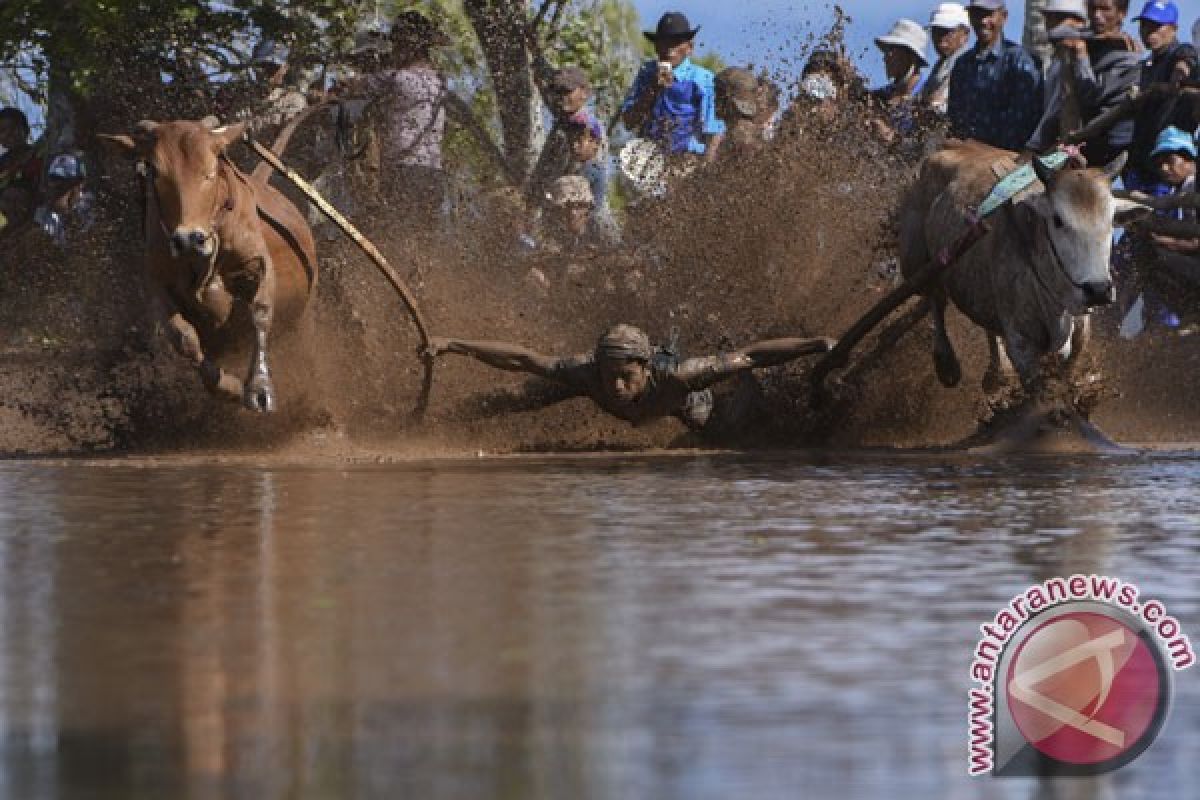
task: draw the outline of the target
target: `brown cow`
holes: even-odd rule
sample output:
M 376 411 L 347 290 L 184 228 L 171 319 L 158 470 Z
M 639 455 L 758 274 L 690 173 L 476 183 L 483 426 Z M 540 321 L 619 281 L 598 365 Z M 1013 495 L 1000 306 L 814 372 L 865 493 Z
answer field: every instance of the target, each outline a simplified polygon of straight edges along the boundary
M 226 147 L 241 137 L 246 124 L 214 128 L 206 122 L 178 121 L 158 123 L 143 121 L 132 135 L 104 135 L 102 140 L 137 161 L 145 184 L 146 263 L 156 306 L 177 350 L 196 365 L 207 388 L 259 412 L 274 411 L 275 400 L 268 359 L 268 337 L 274 325 L 295 326 L 305 313 L 317 281 L 315 245 L 305 218 L 291 202 L 261 179 L 247 177 L 225 155 Z M 246 381 L 221 369 L 213 359 L 225 339 L 250 333 L 229 324 L 236 299 L 248 307 L 254 332 L 252 357 Z

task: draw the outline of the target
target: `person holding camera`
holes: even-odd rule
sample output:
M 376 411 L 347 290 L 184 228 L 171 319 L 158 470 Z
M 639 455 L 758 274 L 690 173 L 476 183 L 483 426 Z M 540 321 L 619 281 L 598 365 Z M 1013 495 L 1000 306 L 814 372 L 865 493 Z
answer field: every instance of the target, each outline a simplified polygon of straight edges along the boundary
M 702 159 L 712 162 L 715 158 L 725 133 L 725 126 L 716 115 L 715 96 L 715 78 L 712 72 L 694 63 L 690 57 L 694 51 L 694 38 L 700 28 L 692 28 L 686 16 L 678 12 L 668 12 L 662 16 L 655 30 L 643 33 L 654 45 L 659 60 L 647 62 L 636 76 L 633 86 L 621 108 L 621 118 L 626 127 L 638 135 L 661 146 L 668 157 L 678 161 Z

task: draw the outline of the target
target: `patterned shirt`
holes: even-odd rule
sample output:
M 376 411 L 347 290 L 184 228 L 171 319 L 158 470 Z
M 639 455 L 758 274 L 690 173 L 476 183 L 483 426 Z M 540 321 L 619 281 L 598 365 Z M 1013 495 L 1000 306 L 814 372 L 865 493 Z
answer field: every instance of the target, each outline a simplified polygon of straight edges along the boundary
M 977 46 L 960 57 L 952 70 L 947 113 L 953 135 L 966 139 L 974 139 L 996 147 L 1012 151 L 1020 150 L 1034 133 L 1043 109 L 1043 78 L 1040 68 L 1032 56 L 1020 46 L 1008 40 L 1000 40 L 994 47 L 984 48 Z
M 663 143 L 670 154 L 703 154 L 707 150 L 702 137 L 725 134 L 725 125 L 717 118 L 715 110 L 715 79 L 712 72 L 686 59 L 674 69 L 674 82 L 658 96 L 646 121 L 637 132 L 639 136 Z M 657 80 L 658 68 L 657 61 L 648 61 L 640 70 L 621 109 L 623 114 L 633 107 L 645 91 L 652 91 Z
M 408 68 L 387 70 L 371 75 L 368 79 L 368 92 L 381 98 L 385 124 L 382 146 L 383 160 L 390 166 L 414 166 L 440 170 L 442 166 L 442 146 L 446 117 L 444 103 L 446 89 L 440 74 L 431 67 L 414 66 Z

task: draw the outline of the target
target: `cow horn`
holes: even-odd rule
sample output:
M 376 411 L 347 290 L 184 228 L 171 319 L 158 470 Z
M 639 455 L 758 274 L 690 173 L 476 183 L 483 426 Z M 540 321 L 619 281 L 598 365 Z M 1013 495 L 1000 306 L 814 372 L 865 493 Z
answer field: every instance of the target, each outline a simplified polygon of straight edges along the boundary
M 159 123 L 151 120 L 141 120 L 136 124 L 135 129 L 138 133 L 151 134 L 157 130 Z
M 220 121 L 216 116 L 210 115 L 200 120 L 200 124 L 211 131 L 220 127 Z
M 1057 177 L 1055 172 L 1044 164 L 1039 157 L 1034 156 L 1032 160 L 1032 165 L 1037 177 L 1043 184 L 1047 191 L 1052 191 Z
M 1111 181 L 1115 180 L 1124 169 L 1128 161 L 1128 151 L 1123 151 L 1111 162 L 1104 167 L 1103 171 L 1107 178 Z

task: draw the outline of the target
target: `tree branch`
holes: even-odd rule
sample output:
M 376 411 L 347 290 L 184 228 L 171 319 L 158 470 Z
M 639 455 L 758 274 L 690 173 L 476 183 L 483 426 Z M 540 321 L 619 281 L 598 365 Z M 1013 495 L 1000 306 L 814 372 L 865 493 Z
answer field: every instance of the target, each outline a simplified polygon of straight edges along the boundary
M 444 103 L 448 115 L 456 122 L 471 133 L 487 154 L 503 172 L 510 183 L 515 185 L 520 182 L 520 178 L 513 173 L 503 153 L 466 101 L 454 92 L 446 92 Z

